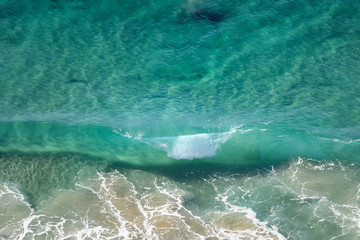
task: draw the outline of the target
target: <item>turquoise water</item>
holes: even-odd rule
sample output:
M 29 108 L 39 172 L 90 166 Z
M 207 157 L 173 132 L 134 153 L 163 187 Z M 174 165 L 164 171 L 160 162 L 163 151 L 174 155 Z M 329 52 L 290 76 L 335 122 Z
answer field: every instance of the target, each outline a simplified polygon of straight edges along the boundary
M 354 0 L 322 1 L 198 0 L 142 1 L 111 0 L 107 1 L 90 0 L 52 1 L 0 0 L 0 238 L 9 239 L 318 239 L 360 239 L 360 3 Z

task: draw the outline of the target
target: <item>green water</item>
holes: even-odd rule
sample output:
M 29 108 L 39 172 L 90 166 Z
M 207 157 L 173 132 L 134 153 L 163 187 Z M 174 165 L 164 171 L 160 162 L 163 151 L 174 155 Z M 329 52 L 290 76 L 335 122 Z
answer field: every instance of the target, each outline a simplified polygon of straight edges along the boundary
M 360 4 L 354 0 L 316 1 L 204 0 L 136 1 L 115 0 L 57 1 L 0 0 L 0 238 L 9 239 L 294 239 L 356 239 L 360 237 L 359 169 L 360 157 Z

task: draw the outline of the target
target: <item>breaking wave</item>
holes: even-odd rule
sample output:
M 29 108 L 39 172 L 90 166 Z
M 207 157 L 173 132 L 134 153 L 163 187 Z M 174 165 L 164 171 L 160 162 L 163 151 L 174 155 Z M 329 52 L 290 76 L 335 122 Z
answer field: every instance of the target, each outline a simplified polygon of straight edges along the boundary
M 114 132 L 119 134 L 124 137 L 135 140 L 140 141 L 159 149 L 166 151 L 169 157 L 179 160 L 191 160 L 196 159 L 207 158 L 216 156 L 216 153 L 222 144 L 226 142 L 233 137 L 235 133 L 244 133 L 252 130 L 250 129 L 244 130 L 240 129 L 241 126 L 236 127 L 232 127 L 228 132 L 212 133 L 202 133 L 190 135 L 185 135 L 166 137 L 143 138 L 141 133 L 135 136 L 133 136 L 127 132 L 122 132 L 116 129 Z

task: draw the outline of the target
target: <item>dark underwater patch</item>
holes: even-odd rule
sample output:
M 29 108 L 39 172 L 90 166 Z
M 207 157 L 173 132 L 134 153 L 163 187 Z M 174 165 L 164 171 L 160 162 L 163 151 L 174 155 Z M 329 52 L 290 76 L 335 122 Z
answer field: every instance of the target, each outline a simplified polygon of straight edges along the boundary
M 73 78 L 72 78 L 68 80 L 68 83 L 83 83 L 87 84 L 88 83 L 84 80 Z
M 184 10 L 185 11 L 180 12 L 178 16 L 180 24 L 181 23 L 183 23 L 187 21 L 206 21 L 210 23 L 219 23 L 225 20 L 227 15 L 224 11 L 211 9 L 207 8 L 202 8 L 198 9 L 193 10 L 195 11 L 188 12 Z
M 226 14 L 220 11 L 216 11 L 208 9 L 201 9 L 194 11 L 191 15 L 193 19 L 200 20 L 205 20 L 210 22 L 217 23 L 224 21 L 226 17 Z
M 17 1 L 13 0 L 13 1 L 6 2 L 4 3 L 0 3 L 0 18 L 14 17 L 18 17 L 22 15 L 27 7 L 25 2 Z

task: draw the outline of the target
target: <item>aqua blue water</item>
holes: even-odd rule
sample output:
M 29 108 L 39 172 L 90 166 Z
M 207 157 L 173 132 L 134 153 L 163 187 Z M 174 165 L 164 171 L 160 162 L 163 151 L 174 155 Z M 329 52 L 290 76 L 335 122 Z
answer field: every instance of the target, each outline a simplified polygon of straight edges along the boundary
M 56 1 L 0 0 L 0 220 L 0 238 L 13 239 L 247 239 L 360 239 L 360 3 L 354 0 L 313 1 L 209 0 L 134 1 L 116 0 L 78 0 Z

